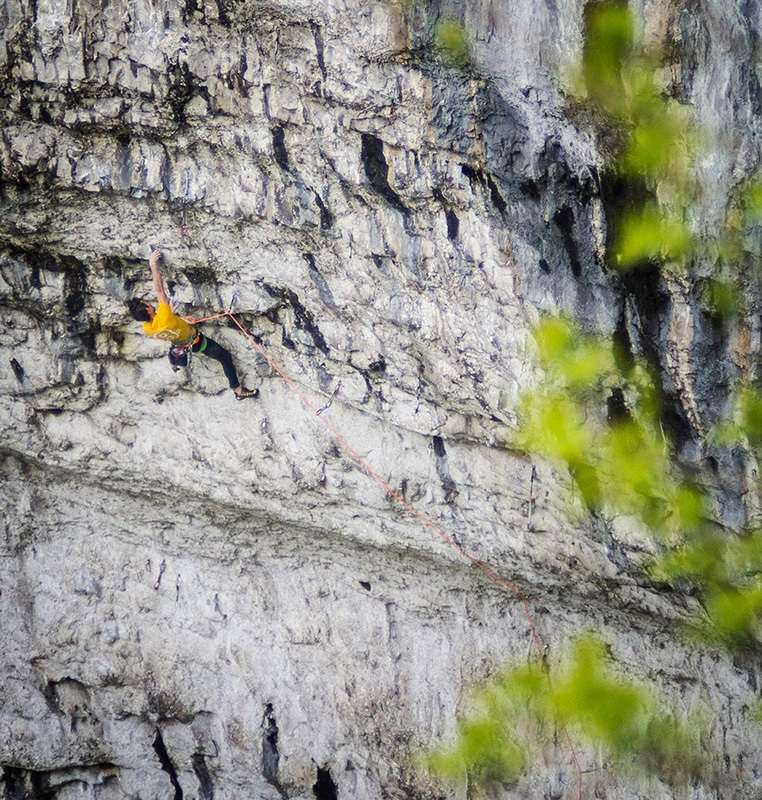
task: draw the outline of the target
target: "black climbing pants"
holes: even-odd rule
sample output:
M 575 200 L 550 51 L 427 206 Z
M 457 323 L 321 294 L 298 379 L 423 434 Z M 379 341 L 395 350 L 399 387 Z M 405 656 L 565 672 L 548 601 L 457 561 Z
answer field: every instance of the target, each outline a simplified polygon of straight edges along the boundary
M 199 353 L 216 360 L 221 363 L 226 377 L 229 383 L 230 388 L 234 389 L 238 388 L 240 384 L 232 358 L 231 354 L 223 347 L 213 340 L 202 334 L 200 340 L 192 348 L 193 352 Z

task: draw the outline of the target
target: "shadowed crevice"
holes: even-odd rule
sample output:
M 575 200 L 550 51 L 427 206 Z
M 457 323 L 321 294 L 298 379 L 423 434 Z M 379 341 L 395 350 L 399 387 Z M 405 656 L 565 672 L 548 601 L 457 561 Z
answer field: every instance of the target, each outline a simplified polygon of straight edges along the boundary
M 153 744 L 153 748 L 156 753 L 162 768 L 169 775 L 174 791 L 174 800 L 183 800 L 183 791 L 178 779 L 176 770 L 170 758 L 163 739 L 160 729 L 157 728 L 155 738 Z
M 382 141 L 376 137 L 369 134 L 362 134 L 362 141 L 361 158 L 366 175 L 372 187 L 393 207 L 404 214 L 408 214 L 408 209 L 388 182 L 388 165 L 385 158 Z

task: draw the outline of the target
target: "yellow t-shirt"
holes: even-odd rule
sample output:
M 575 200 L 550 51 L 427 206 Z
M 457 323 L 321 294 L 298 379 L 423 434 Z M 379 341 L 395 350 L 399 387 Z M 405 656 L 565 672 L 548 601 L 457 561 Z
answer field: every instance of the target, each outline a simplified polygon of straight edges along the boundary
M 174 343 L 184 344 L 190 341 L 191 337 L 194 332 L 186 321 L 174 314 L 167 303 L 160 302 L 153 320 L 143 323 L 144 332 L 151 337 Z

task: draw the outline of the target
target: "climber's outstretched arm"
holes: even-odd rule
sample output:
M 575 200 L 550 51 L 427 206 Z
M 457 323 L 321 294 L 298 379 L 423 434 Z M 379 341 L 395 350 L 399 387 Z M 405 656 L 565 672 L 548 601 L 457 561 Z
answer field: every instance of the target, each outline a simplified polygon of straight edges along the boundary
M 169 301 L 158 265 L 162 255 L 160 251 L 153 249 L 149 257 L 149 265 L 151 270 L 154 288 L 159 302 L 169 304 Z

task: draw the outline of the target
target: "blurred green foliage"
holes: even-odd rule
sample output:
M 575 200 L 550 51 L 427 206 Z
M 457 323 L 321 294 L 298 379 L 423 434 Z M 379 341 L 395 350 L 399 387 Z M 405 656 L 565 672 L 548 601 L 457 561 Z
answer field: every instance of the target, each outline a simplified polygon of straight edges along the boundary
M 756 176 L 745 184 L 740 193 L 740 204 L 745 213 L 746 219 L 750 224 L 757 224 L 762 223 L 762 178 Z
M 664 582 L 691 581 L 706 613 L 693 622 L 694 633 L 700 633 L 704 639 L 733 647 L 747 645 L 752 638 L 762 642 L 762 532 L 750 531 L 738 535 L 721 529 L 711 520 L 712 501 L 709 492 L 686 479 L 675 464 L 667 440 L 661 432 L 659 403 L 649 372 L 636 364 L 622 370 L 611 343 L 582 334 L 570 320 L 549 317 L 536 328 L 537 359 L 545 373 L 542 388 L 526 393 L 519 407 L 521 425 L 514 444 L 567 468 L 579 490 L 585 508 L 609 515 L 626 515 L 638 519 L 664 551 L 648 569 L 653 580 Z M 743 441 L 756 450 L 762 446 L 762 395 L 749 389 L 741 394 L 736 423 L 725 431 L 729 441 Z M 626 403 L 613 417 L 606 402 L 616 392 Z
M 624 215 L 620 222 L 619 237 L 616 246 L 615 257 L 617 266 L 624 269 L 640 265 L 646 262 L 663 262 L 682 263 L 690 253 L 694 243 L 687 223 L 671 218 L 661 210 L 655 202 L 649 202 L 639 209 Z
M 632 518 L 653 535 L 656 556 L 645 569 L 650 579 L 689 591 L 698 599 L 701 610 L 692 622 L 691 633 L 706 642 L 736 650 L 762 641 L 762 530 L 728 531 L 713 521 L 714 494 L 683 474 L 661 425 L 662 414 L 656 382 L 644 366 L 622 357 L 612 342 L 586 335 L 565 318 L 546 318 L 536 328 L 537 361 L 544 375 L 541 387 L 526 394 L 518 405 L 520 424 L 514 445 L 568 469 L 585 511 Z M 668 94 L 660 55 L 637 41 L 636 28 L 626 0 L 589 0 L 584 7 L 584 50 L 571 92 L 606 132 L 608 178 L 621 196 L 609 197 L 609 264 L 624 270 L 649 267 L 642 279 L 654 279 L 655 268 L 688 272 L 694 261 L 715 269 L 715 276 L 696 282 L 701 308 L 719 324 L 736 317 L 745 299 L 736 281 L 762 226 L 762 177 L 751 178 L 728 199 L 725 220 L 717 231 L 698 230 L 696 164 L 705 140 L 690 119 L 690 108 Z M 464 775 L 479 783 L 515 781 L 539 754 L 542 742 L 563 727 L 603 750 L 609 763 L 639 769 L 675 784 L 701 778 L 704 725 L 697 719 L 678 721 L 649 690 L 624 678 L 613 666 L 600 639 L 585 636 L 576 643 L 566 666 L 550 677 L 539 665 L 509 669 L 476 693 L 471 709 L 459 727 L 457 744 L 432 756 L 431 765 L 441 775 Z M 735 414 L 714 435 L 715 444 L 751 449 L 758 458 L 762 443 L 762 393 L 746 386 L 739 393 Z
M 674 549 L 653 564 L 652 573 L 656 579 L 672 581 L 678 578 L 688 578 L 695 582 L 707 613 L 707 620 L 696 620 L 694 633 L 702 638 L 732 648 L 746 646 L 751 640 L 762 641 L 762 531 L 750 531 L 737 537 L 720 531 L 704 530 L 699 534 L 686 538 L 681 547 Z
M 704 759 L 701 752 L 701 741 L 706 729 L 705 721 L 696 713 L 682 720 L 668 709 L 666 701 L 646 687 L 624 676 L 607 653 L 605 644 L 596 636 L 590 634 L 577 638 L 566 664 L 560 666 L 552 682 L 538 663 L 508 669 L 475 692 L 467 715 L 461 720 L 454 745 L 434 752 L 429 758 L 429 765 L 436 774 L 454 780 L 468 774 L 471 784 L 514 783 L 533 757 L 538 758 L 540 750 L 563 730 L 603 751 L 607 767 L 618 770 L 656 776 L 672 785 L 696 780 L 702 773 Z
M 758 456 L 762 443 L 762 396 L 758 390 L 747 387 L 739 394 L 739 430 L 747 440 Z
M 520 449 L 538 454 L 569 469 L 588 509 L 638 516 L 666 542 L 672 541 L 683 531 L 686 524 L 695 524 L 702 512 L 701 497 L 691 488 L 673 476 L 670 454 L 659 424 L 659 403 L 648 371 L 635 365 L 624 374 L 611 343 L 583 335 L 571 321 L 559 317 L 546 319 L 536 328 L 537 358 L 544 372 L 543 388 L 526 394 L 519 404 L 520 428 L 514 443 Z M 617 415 L 602 412 L 612 395 L 626 400 L 624 413 Z
M 615 234 L 611 243 L 611 262 L 623 270 L 647 263 L 684 263 L 694 250 L 696 234 L 692 227 L 688 211 L 696 195 L 692 176 L 699 138 L 691 124 L 686 108 L 667 94 L 659 83 L 658 54 L 651 53 L 636 40 L 634 23 L 627 3 L 619 0 L 591 0 L 585 10 L 585 43 L 580 71 L 572 92 L 597 110 L 605 127 L 621 131 L 614 152 L 609 155 L 609 168 L 620 181 L 636 183 L 645 197 L 639 208 L 628 208 L 613 227 Z
M 650 578 L 659 582 L 692 581 L 706 612 L 694 621 L 693 630 L 706 641 L 736 647 L 762 634 L 762 532 L 736 537 L 710 524 L 710 495 L 683 477 L 674 463 L 659 423 L 660 407 L 651 376 L 643 366 L 630 363 L 624 368 L 611 342 L 582 333 L 570 320 L 549 316 L 536 329 L 537 359 L 545 374 L 541 390 L 527 393 L 520 406 L 521 425 L 515 444 L 570 469 L 585 507 L 602 513 L 635 517 L 651 532 L 664 553 L 649 566 Z M 656 776 L 669 784 L 688 784 L 703 777 L 710 759 L 703 748 L 708 726 L 698 715 L 681 721 L 651 690 L 624 677 L 607 655 L 604 643 L 592 635 L 577 640 L 565 665 L 548 675 L 540 663 L 508 669 L 475 694 L 467 715 L 460 723 L 456 744 L 433 754 L 428 763 L 438 775 L 455 779 L 467 774 L 472 784 L 515 783 L 533 761 L 541 757 L 542 745 L 562 729 L 600 749 L 609 768 Z M 762 443 L 762 398 L 750 392 L 739 408 L 739 429 L 754 430 Z M 624 399 L 611 408 L 605 401 L 615 396 Z
M 627 187 L 626 198 L 609 197 L 610 214 L 619 202 L 619 213 L 610 219 L 609 263 L 625 271 L 642 265 L 659 265 L 664 269 L 685 269 L 692 258 L 703 258 L 734 275 L 745 250 L 745 238 L 752 227 L 762 225 L 762 176 L 753 176 L 728 199 L 727 218 L 721 229 L 700 233 L 693 213 L 700 196 L 697 187 L 696 166 L 708 139 L 695 125 L 689 105 L 670 95 L 661 54 L 638 40 L 634 21 L 626 0 L 589 0 L 585 7 L 584 42 L 581 64 L 571 78 L 571 97 L 595 111 L 601 132 L 618 133 L 605 139 L 613 144 L 607 154 L 607 169 L 616 180 L 618 188 Z M 733 313 L 743 298 L 739 292 L 727 292 L 719 299 L 723 314 Z
M 726 320 L 736 316 L 741 303 L 741 298 L 739 290 L 735 283 L 731 280 L 716 278 L 709 278 L 701 285 L 704 309 L 711 315 L 721 320 Z
M 448 18 L 443 18 L 437 22 L 434 32 L 434 43 L 436 48 L 449 60 L 461 68 L 468 66 L 471 60 L 470 44 L 468 35 L 463 25 L 455 20 Z
M 622 101 L 624 88 L 622 75 L 631 56 L 633 44 L 633 20 L 628 11 L 626 2 L 590 2 L 585 7 L 585 39 L 582 62 L 583 80 L 591 100 L 604 108 L 617 108 Z
M 734 533 L 719 530 L 711 521 L 711 495 L 682 477 L 659 425 L 661 415 L 651 377 L 641 368 L 622 371 L 609 343 L 592 343 L 565 320 L 543 321 L 536 334 L 539 360 L 546 377 L 542 390 L 528 394 L 522 402 L 519 446 L 566 465 L 575 480 L 587 508 L 636 516 L 669 552 L 651 568 L 653 575 L 668 581 L 691 580 L 708 613 L 701 628 L 705 637 L 734 647 L 760 637 L 762 612 L 762 536 L 755 532 Z M 577 93 L 598 110 L 605 121 L 623 131 L 609 163 L 621 186 L 635 186 L 639 203 L 622 204 L 620 218 L 614 220 L 610 262 L 626 269 L 650 263 L 669 269 L 698 257 L 716 265 L 717 277 L 703 280 L 700 295 L 705 310 L 718 320 L 733 318 L 744 301 L 734 277 L 746 251 L 745 237 L 762 223 L 762 177 L 752 177 L 729 199 L 726 224 L 701 243 L 691 221 L 697 197 L 694 177 L 695 163 L 703 138 L 690 121 L 686 107 L 669 97 L 660 81 L 660 56 L 637 41 L 631 13 L 625 0 L 591 0 L 585 10 L 585 41 Z M 762 443 L 762 395 L 747 387 L 740 391 L 736 418 L 725 423 L 715 439 L 759 450 Z M 626 395 L 626 419 L 605 419 L 601 411 L 607 393 L 616 389 Z M 587 364 L 587 375 L 579 381 L 571 372 Z M 562 348 L 548 343 L 550 338 L 564 342 Z

